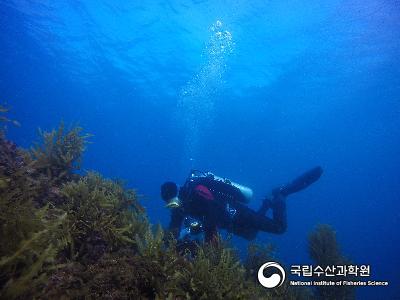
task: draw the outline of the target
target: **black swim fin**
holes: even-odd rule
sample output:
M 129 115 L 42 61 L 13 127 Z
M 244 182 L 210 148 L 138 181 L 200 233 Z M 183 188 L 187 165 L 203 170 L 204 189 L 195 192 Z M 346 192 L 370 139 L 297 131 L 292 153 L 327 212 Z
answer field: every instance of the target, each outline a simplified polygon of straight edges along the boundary
M 323 172 L 323 169 L 319 166 L 317 166 L 306 172 L 289 183 L 277 189 L 274 189 L 272 193 L 274 194 L 279 193 L 283 196 L 285 197 L 289 195 L 300 191 L 306 188 L 318 180 L 321 176 Z

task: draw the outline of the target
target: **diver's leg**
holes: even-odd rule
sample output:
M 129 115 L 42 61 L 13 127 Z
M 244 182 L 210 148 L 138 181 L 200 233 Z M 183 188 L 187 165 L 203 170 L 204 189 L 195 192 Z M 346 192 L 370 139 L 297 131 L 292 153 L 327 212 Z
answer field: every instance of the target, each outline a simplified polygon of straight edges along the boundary
M 291 194 L 296 193 L 306 188 L 318 180 L 321 176 L 323 172 L 322 167 L 318 166 L 309 170 L 293 180 L 289 183 L 280 187 L 272 189 L 272 198 L 266 197 L 263 201 L 261 206 L 257 212 L 262 216 L 265 215 L 269 208 L 273 208 L 277 199 L 281 197 L 286 197 Z
M 317 166 L 309 170 L 298 177 L 294 179 L 294 180 L 287 184 L 273 189 L 271 195 L 272 193 L 272 199 L 268 197 L 265 198 L 261 206 L 258 211 L 258 214 L 265 215 L 269 208 L 272 208 L 277 197 L 286 197 L 291 194 L 296 193 L 306 188 L 318 180 L 322 176 L 323 171 L 321 167 Z
M 240 206 L 237 210 L 237 214 L 233 220 L 233 228 L 232 232 L 249 240 L 254 239 L 258 231 L 262 231 L 280 234 L 281 233 L 285 232 L 287 226 L 286 215 L 286 205 L 284 197 L 280 196 L 278 197 L 274 197 L 274 201 L 270 201 L 270 206 L 273 210 L 273 217 L 271 218 L 264 215 L 259 212 L 261 211 L 255 211 L 245 206 Z
M 272 207 L 272 202 L 270 198 L 268 197 L 267 197 L 263 200 L 262 204 L 258 210 L 257 213 L 263 216 L 264 216 L 269 209 L 270 208 Z
M 293 181 L 285 185 L 280 187 L 273 190 L 272 193 L 273 194 L 279 193 L 284 196 L 287 196 L 291 194 L 296 193 L 306 188 L 318 180 L 321 176 L 323 172 L 322 167 L 321 169 L 320 165 L 309 170 L 293 180 Z
M 252 222 L 257 229 L 262 231 L 275 233 L 279 234 L 285 232 L 287 227 L 286 206 L 286 200 L 282 195 L 278 194 L 271 200 L 267 200 L 269 201 L 268 205 L 273 209 L 273 215 L 272 219 L 264 215 L 261 210 L 262 206 L 259 211 L 252 216 Z

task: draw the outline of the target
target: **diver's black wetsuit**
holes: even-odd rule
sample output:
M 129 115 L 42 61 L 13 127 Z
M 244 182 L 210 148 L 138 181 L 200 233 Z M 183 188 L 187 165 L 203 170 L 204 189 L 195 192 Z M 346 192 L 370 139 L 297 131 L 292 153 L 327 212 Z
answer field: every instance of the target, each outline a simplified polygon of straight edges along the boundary
M 169 228 L 175 237 L 178 238 L 183 221 L 186 216 L 192 217 L 200 221 L 203 225 L 206 240 L 209 241 L 215 236 L 218 227 L 250 240 L 254 239 L 258 231 L 262 231 L 280 234 L 285 232 L 287 226 L 286 215 L 286 207 L 285 198 L 289 195 L 300 191 L 306 188 L 319 179 L 323 171 L 321 167 L 318 166 L 309 170 L 289 183 L 273 190 L 271 199 L 266 198 L 258 211 L 253 210 L 244 205 L 245 198 L 241 191 L 233 185 L 227 184 L 209 177 L 198 177 L 188 180 L 185 184 L 179 191 L 180 206 L 172 209 L 171 214 L 171 220 Z M 268 208 L 272 208 L 272 218 L 265 215 Z
M 265 216 L 267 208 L 262 206 L 258 212 L 255 211 L 242 204 L 246 200 L 238 188 L 206 177 L 202 177 L 186 183 L 179 191 L 179 198 L 181 201 L 181 207 L 172 209 L 169 229 L 177 239 L 185 216 L 192 217 L 202 222 L 205 233 L 205 237 L 206 241 L 210 241 L 217 234 L 217 228 L 222 228 L 250 240 L 254 239 L 259 230 L 274 233 L 283 233 L 286 229 L 286 207 L 284 197 L 279 197 L 270 203 L 273 210 L 273 218 Z M 207 189 L 210 194 L 204 194 Z M 209 198 L 211 193 L 212 199 Z

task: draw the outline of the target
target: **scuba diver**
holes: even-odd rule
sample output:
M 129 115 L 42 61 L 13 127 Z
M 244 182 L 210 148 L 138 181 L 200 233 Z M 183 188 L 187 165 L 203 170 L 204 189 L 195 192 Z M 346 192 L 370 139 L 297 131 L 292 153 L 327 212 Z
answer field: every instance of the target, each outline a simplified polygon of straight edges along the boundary
M 253 194 L 251 189 L 233 182 L 228 179 L 219 177 L 209 172 L 192 171 L 183 186 L 178 189 L 175 182 L 165 182 L 161 187 L 161 197 L 167 203 L 166 207 L 171 208 L 171 218 L 168 231 L 178 240 L 185 240 L 204 232 L 206 242 L 213 241 L 217 236 L 217 228 L 224 229 L 247 240 L 253 240 L 259 231 L 281 234 L 285 232 L 287 227 L 286 214 L 286 196 L 298 192 L 306 188 L 319 179 L 322 174 L 322 168 L 318 166 L 308 171 L 289 183 L 273 189 L 270 195 L 264 199 L 260 208 L 256 211 L 246 206 Z M 268 209 L 272 209 L 272 218 L 266 216 Z M 181 228 L 184 224 L 184 231 L 182 237 Z

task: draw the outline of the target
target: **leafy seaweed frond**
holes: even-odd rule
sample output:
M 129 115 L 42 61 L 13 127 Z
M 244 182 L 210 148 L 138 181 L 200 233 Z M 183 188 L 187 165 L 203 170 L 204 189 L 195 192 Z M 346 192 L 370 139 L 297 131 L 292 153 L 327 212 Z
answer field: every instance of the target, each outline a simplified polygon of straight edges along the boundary
M 58 252 L 65 247 L 66 239 L 63 232 L 63 228 L 66 218 L 66 214 L 58 210 L 50 208 L 47 206 L 35 211 L 36 222 L 35 225 L 39 230 L 32 229 L 27 238 L 21 241 L 16 250 L 8 255 L 2 257 L 0 261 L 0 273 L 8 275 L 1 278 L 2 287 L 0 295 L 9 298 L 15 298 L 28 292 L 32 287 L 33 281 L 35 284 L 44 283 L 48 277 L 47 266 L 54 263 Z
M 206 244 L 200 248 L 191 268 L 187 272 L 187 287 L 193 297 L 197 299 L 239 299 L 248 298 L 254 291 L 255 286 L 246 280 L 245 275 L 245 270 L 235 252 L 224 244 L 220 238 L 220 242 Z
M 42 140 L 43 141 L 31 149 L 32 163 L 32 167 L 41 173 L 46 175 L 48 179 L 55 181 L 56 183 L 66 178 L 68 179 L 71 175 L 73 171 L 79 169 L 81 160 L 81 156 L 87 144 L 87 140 L 91 135 L 82 133 L 82 127 L 74 127 L 70 130 L 66 130 L 64 123 L 61 123 L 58 129 L 54 129 L 50 132 L 42 131 L 39 132 Z
M 29 170 L 26 166 L 22 151 L 18 149 L 14 144 L 6 140 L 4 136 L 0 136 L 0 256 L 8 255 L 16 250 L 21 240 L 27 239 L 31 232 L 39 229 L 40 221 L 35 214 L 36 209 L 35 202 L 39 194 L 40 187 L 31 179 Z
M 19 122 L 15 120 L 9 119 L 6 115 L 10 110 L 9 108 L 4 105 L 1 105 L 0 103 L 0 122 L 9 123 L 10 123 L 14 125 L 19 127 L 20 125 L 20 123 Z
M 107 250 L 113 251 L 118 249 L 123 246 L 133 246 L 135 243 L 135 235 L 143 236 L 148 226 L 147 218 L 137 200 L 136 195 L 133 191 L 126 190 L 120 183 L 102 178 L 98 173 L 89 173 L 75 182 L 71 181 L 63 186 L 60 193 L 65 197 L 63 208 L 68 214 L 67 230 L 71 236 L 70 254 L 73 259 L 87 255 L 96 257 Z M 96 250 L 100 253 L 95 254 Z

